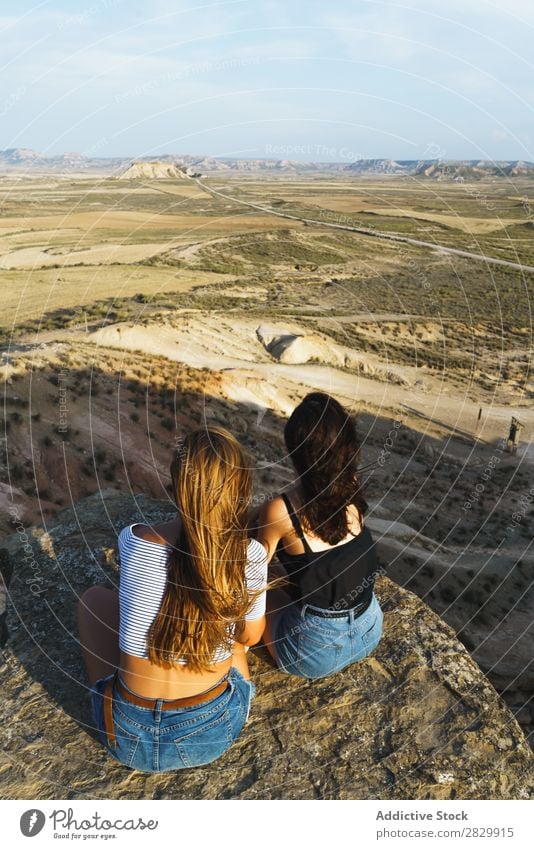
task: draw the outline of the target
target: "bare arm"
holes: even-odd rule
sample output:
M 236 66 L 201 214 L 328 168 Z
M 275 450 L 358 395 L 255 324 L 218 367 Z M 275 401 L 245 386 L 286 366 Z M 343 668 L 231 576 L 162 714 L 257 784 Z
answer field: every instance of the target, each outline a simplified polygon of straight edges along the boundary
M 287 525 L 289 521 L 284 503 L 281 497 L 277 497 L 270 501 L 264 504 L 260 512 L 255 536 L 264 547 L 267 553 L 267 558 L 270 562 L 274 556 L 277 546 L 280 540 L 288 531 Z
M 240 635 L 235 637 L 236 642 L 248 646 L 256 645 L 260 640 L 265 629 L 266 623 L 266 617 L 264 616 L 257 619 L 245 621 L 245 626 Z

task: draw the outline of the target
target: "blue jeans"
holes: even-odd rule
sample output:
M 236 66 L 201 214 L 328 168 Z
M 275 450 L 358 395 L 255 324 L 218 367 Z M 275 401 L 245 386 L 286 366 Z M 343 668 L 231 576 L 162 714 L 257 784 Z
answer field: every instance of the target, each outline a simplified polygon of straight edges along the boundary
M 351 664 L 364 658 L 376 648 L 382 635 L 383 614 L 377 599 L 373 593 L 371 604 L 364 613 L 355 617 L 352 611 L 341 617 L 323 617 L 314 615 L 314 606 L 306 604 L 291 604 L 276 615 L 272 627 L 272 645 L 279 669 L 284 672 L 302 677 L 314 679 L 323 677 L 339 671 Z
M 131 768 L 146 772 L 165 772 L 208 764 L 222 755 L 238 737 L 248 717 L 251 701 L 255 693 L 255 685 L 244 678 L 233 666 L 228 675 L 229 686 L 223 693 L 211 700 L 194 706 L 172 710 L 162 710 L 160 705 L 165 700 L 158 700 L 155 710 L 134 705 L 122 698 L 116 686 L 113 691 L 113 720 L 116 737 L 116 748 L 110 748 L 105 732 L 103 694 L 107 683 L 113 675 L 96 681 L 91 690 L 93 716 L 100 740 L 111 755 L 123 764 Z

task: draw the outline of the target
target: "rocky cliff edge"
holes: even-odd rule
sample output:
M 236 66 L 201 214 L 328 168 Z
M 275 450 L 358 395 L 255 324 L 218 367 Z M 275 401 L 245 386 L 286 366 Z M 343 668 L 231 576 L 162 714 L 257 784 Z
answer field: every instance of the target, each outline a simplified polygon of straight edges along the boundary
M 383 639 L 373 656 L 328 679 L 312 682 L 283 675 L 272 668 L 264 648 L 253 649 L 248 656 L 258 692 L 246 730 L 223 758 L 208 767 L 154 776 L 132 771 L 114 762 L 97 742 L 92 730 L 87 687 L 74 624 L 75 603 L 82 590 L 95 583 L 117 585 L 116 535 L 124 525 L 137 521 L 157 521 L 170 514 L 170 505 L 144 498 L 104 491 L 61 513 L 46 530 L 17 528 L 2 546 L 9 551 L 14 567 L 9 590 L 7 625 L 10 633 L 2 653 L 0 795 L 4 798 L 62 798 L 427 799 L 532 798 L 534 785 L 534 757 L 514 717 L 451 629 L 418 598 L 382 576 L 376 587 L 385 614 Z

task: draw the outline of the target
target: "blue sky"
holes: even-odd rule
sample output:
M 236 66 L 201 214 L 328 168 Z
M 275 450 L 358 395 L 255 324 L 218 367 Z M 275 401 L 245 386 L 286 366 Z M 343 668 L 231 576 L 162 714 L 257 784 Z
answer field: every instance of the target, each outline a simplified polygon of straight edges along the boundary
M 230 0 L 226 2 L 147 0 L 38 0 L 34 2 L 3 0 L 0 9 L 0 147 L 30 147 L 49 155 L 75 150 L 89 156 L 181 153 L 335 161 L 380 157 L 401 159 L 440 158 L 534 159 L 533 0 L 508 0 L 500 6 L 496 0 L 351 0 Z

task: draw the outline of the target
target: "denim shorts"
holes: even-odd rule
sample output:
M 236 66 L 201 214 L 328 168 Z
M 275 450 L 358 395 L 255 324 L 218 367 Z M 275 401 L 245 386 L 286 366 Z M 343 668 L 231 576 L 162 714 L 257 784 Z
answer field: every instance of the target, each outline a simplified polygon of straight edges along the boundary
M 155 709 L 140 707 L 125 700 L 115 686 L 113 692 L 113 721 L 116 738 L 116 748 L 109 747 L 105 730 L 103 693 L 112 675 L 97 681 L 91 689 L 92 712 L 99 738 L 109 753 L 117 760 L 128 767 L 149 773 L 173 771 L 209 764 L 225 753 L 239 735 L 248 717 L 251 701 L 255 693 L 255 685 L 244 678 L 238 670 L 232 667 L 228 676 L 228 686 L 224 692 L 211 700 L 194 706 L 171 710 L 161 710 L 164 700 L 158 700 Z
M 315 607 L 311 605 L 291 604 L 277 614 L 272 627 L 272 647 L 276 655 L 277 664 L 280 670 L 289 674 L 312 679 L 320 678 L 339 671 L 369 655 L 377 647 L 382 634 L 383 614 L 376 596 L 373 594 L 370 606 L 362 614 L 355 616 L 351 610 L 343 617 L 323 617 L 314 614 Z

